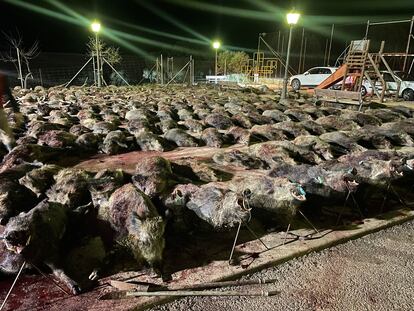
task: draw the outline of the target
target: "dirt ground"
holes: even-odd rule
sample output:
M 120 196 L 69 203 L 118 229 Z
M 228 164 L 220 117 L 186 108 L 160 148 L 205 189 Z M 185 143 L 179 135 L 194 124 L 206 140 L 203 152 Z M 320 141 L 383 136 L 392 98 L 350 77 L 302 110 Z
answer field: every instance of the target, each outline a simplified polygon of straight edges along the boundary
M 411 221 L 326 250 L 319 253 L 313 253 L 304 257 L 292 260 L 281 265 L 244 277 L 244 279 L 277 279 L 273 284 L 249 286 L 247 290 L 277 290 L 281 293 L 273 297 L 262 297 L 258 298 L 242 297 L 229 298 L 225 297 L 199 298 L 184 298 L 165 305 L 156 307 L 150 310 L 159 311 L 191 310 L 195 311 L 266 310 L 279 311 L 339 310 L 337 311 L 368 310 L 383 311 L 398 310 L 405 311 L 414 310 L 414 222 Z M 238 288 L 227 288 L 223 290 L 234 290 Z

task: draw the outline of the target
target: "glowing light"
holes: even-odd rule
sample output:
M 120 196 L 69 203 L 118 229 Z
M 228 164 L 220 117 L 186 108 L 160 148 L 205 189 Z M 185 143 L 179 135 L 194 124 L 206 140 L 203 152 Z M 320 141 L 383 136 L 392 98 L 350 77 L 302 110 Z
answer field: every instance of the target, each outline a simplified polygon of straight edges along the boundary
M 291 12 L 286 15 L 287 22 L 289 25 L 293 25 L 297 24 L 298 21 L 300 17 L 300 14 L 295 12 Z
M 214 41 L 213 44 L 213 48 L 215 49 L 219 49 L 221 45 L 222 44 L 218 41 Z
M 100 31 L 101 27 L 101 25 L 98 21 L 94 21 L 91 25 L 91 28 L 93 32 L 98 33 Z

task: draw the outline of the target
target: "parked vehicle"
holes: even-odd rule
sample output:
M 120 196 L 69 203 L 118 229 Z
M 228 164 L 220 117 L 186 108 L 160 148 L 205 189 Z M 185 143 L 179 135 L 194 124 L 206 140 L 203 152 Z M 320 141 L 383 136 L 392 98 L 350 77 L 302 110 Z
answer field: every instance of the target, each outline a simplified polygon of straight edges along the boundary
M 338 69 L 337 67 L 314 67 L 307 71 L 302 74 L 292 76 L 289 80 L 289 83 L 296 92 L 302 87 L 316 87 Z
M 414 76 L 410 74 L 400 71 L 394 71 L 396 80 L 400 82 L 400 87 L 398 96 L 403 98 L 406 101 L 414 101 Z M 382 74 L 387 87 L 387 92 L 390 94 L 394 94 L 397 92 L 398 84 L 393 78 L 391 74 L 387 71 L 383 71 Z M 365 79 L 361 87 L 361 92 L 362 96 L 373 93 L 373 89 L 370 83 Z M 376 88 L 381 92 L 382 88 L 382 84 L 379 82 L 376 83 Z

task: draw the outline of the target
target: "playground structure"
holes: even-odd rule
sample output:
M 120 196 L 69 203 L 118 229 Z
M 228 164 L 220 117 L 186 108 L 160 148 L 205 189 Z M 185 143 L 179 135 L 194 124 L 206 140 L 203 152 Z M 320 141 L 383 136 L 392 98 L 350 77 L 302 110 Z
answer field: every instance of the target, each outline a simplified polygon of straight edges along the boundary
M 382 41 L 380 50 L 375 53 L 370 52 L 370 40 L 357 40 L 351 42 L 347 53 L 343 63 L 335 72 L 315 88 L 315 94 L 318 96 L 326 96 L 331 95 L 337 101 L 335 90 L 328 90 L 336 85 L 340 84 L 342 98 L 355 99 L 359 97 L 364 79 L 368 82 L 372 89 L 372 97 L 377 97 L 378 102 L 383 102 L 386 94 L 388 94 L 387 85 L 383 77 L 383 71 L 388 72 L 397 84 L 397 90 L 394 95 L 398 98 L 400 83 L 394 71 L 388 63 L 383 54 L 385 43 L 386 42 Z M 361 100 L 358 101 L 361 105 Z
M 286 66 L 285 61 L 279 52 L 276 51 L 265 39 L 266 33 L 259 33 L 257 52 L 254 53 L 252 58 L 248 60 L 248 63 L 242 68 L 242 72 L 248 78 L 254 82 L 259 82 L 259 79 L 276 79 L 282 77 L 282 72 Z M 266 57 L 265 54 L 266 50 L 261 50 L 263 44 L 267 48 L 267 52 L 271 53 L 272 57 Z M 289 66 L 289 74 L 296 74 L 296 71 L 293 67 Z M 280 39 L 280 32 L 279 34 L 279 41 Z
M 341 90 L 340 95 L 341 98 L 358 99 L 361 109 L 362 101 L 361 96 L 356 94 L 361 94 L 362 85 L 365 79 L 372 90 L 370 95 L 372 100 L 376 100 L 382 103 L 386 96 L 393 97 L 397 101 L 400 93 L 401 81 L 394 72 L 398 70 L 404 72 L 408 69 L 408 74 L 412 70 L 414 62 L 414 54 L 410 54 L 413 34 L 414 15 L 411 20 L 404 20 L 383 22 L 371 23 L 368 21 L 364 40 L 352 41 L 344 54 L 343 62 L 336 72 L 335 72 L 314 89 L 317 97 L 331 98 L 332 101 L 338 101 L 338 97 L 339 93 L 329 89 L 340 83 Z M 405 52 L 384 52 L 385 46 L 385 41 L 382 41 L 378 52 L 370 52 L 371 39 L 368 39 L 370 27 L 377 25 L 384 25 L 400 23 L 408 23 L 410 24 L 409 33 Z M 382 75 L 387 72 L 391 78 L 397 85 L 397 89 L 390 92 L 387 87 L 387 84 Z M 390 61 L 394 58 L 398 58 L 403 60 L 402 66 L 397 68 L 390 66 Z M 410 67 L 408 68 L 409 59 L 412 58 Z

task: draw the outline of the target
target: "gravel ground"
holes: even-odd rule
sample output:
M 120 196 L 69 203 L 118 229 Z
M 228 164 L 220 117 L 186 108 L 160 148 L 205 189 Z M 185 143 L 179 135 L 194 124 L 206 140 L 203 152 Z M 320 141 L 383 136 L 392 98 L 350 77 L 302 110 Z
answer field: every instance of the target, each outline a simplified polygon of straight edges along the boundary
M 164 311 L 189 310 L 199 311 L 262 310 L 280 311 L 323 310 L 336 310 L 340 311 L 365 310 L 386 311 L 395 310 L 414 311 L 414 221 L 412 221 L 326 250 L 293 260 L 281 265 L 261 271 L 245 277 L 244 279 L 264 278 L 278 280 L 273 284 L 244 287 L 248 289 L 265 290 L 277 290 L 281 293 L 273 297 L 261 297 L 257 298 L 241 297 L 234 298 L 220 297 L 205 298 L 195 297 L 184 298 L 165 305 L 156 307 L 150 310 Z

